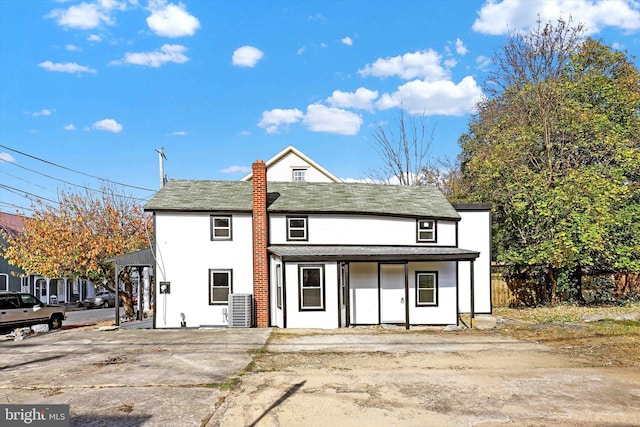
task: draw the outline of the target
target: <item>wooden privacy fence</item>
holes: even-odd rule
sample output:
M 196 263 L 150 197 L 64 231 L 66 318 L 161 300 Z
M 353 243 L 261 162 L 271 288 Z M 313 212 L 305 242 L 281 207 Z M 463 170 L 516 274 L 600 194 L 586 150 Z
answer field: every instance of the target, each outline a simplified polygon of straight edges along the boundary
M 502 272 L 502 268 L 496 265 L 492 265 L 491 278 L 491 292 L 492 304 L 494 307 L 503 306 L 508 306 L 513 299 L 512 295 L 505 280 L 503 279 Z

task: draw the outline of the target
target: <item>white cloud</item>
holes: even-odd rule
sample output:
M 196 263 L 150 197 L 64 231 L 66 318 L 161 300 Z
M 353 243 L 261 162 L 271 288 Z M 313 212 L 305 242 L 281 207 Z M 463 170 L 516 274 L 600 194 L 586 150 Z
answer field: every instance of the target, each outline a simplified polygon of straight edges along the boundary
M 632 0 L 551 0 L 536 2 L 521 0 L 505 0 L 503 1 L 487 1 L 478 12 L 479 16 L 473 24 L 472 28 L 476 32 L 493 35 L 501 35 L 520 30 L 528 31 L 535 26 L 539 16 L 542 23 L 553 22 L 562 17 L 567 20 L 571 17 L 574 23 L 584 23 L 586 32 L 590 34 L 598 33 L 605 27 L 615 27 L 628 31 L 635 31 L 640 29 L 640 4 Z
M 4 152 L 0 152 L 0 162 L 6 162 L 11 163 L 15 162 L 15 158 L 14 158 L 8 153 Z
M 457 38 L 455 42 L 456 47 L 456 51 L 459 55 L 463 56 L 467 54 L 468 53 L 468 49 L 465 46 L 463 42 L 460 38 Z
M 250 132 L 246 130 L 243 130 L 239 132 L 238 135 L 243 136 L 248 136 L 252 134 Z
M 348 46 L 352 46 L 353 42 L 351 38 L 347 36 L 347 37 L 342 38 L 341 41 L 344 44 Z
M 262 112 L 262 117 L 258 125 L 260 127 L 266 130 L 267 133 L 271 134 L 279 132 L 281 127 L 298 122 L 303 119 L 304 115 L 299 109 L 274 109 Z
M 297 52 L 298 55 L 301 55 L 305 53 L 306 47 L 302 47 L 298 49 Z
M 122 132 L 123 126 L 113 119 L 104 119 L 93 123 L 92 128 L 93 129 L 117 133 Z
M 251 46 L 244 46 L 237 49 L 233 52 L 232 59 L 232 64 L 236 66 L 247 67 L 253 67 L 263 58 L 264 54 L 261 50 Z
M 345 135 L 356 135 L 359 131 L 361 125 L 363 121 L 362 117 L 354 113 L 342 109 L 327 107 L 320 104 L 312 104 L 307 107 L 307 112 L 303 120 L 303 124 L 310 130 L 314 132 L 321 132 Z
M 64 47 L 69 51 L 73 51 L 78 52 L 76 51 L 81 51 L 81 48 L 75 45 L 71 44 L 68 44 Z
M 398 76 L 406 80 L 417 78 L 422 78 L 431 81 L 437 81 L 445 78 L 448 74 L 446 70 L 440 65 L 441 56 L 434 50 L 430 49 L 425 51 L 418 51 L 411 53 L 407 53 L 401 56 L 389 57 L 385 59 L 379 58 L 372 64 L 367 64 L 364 69 L 358 70 L 359 74 L 364 77 L 369 76 L 383 77 Z
M 188 36 L 193 36 L 200 25 L 199 19 L 187 12 L 185 6 L 181 3 L 177 5 L 171 3 L 167 4 L 162 1 L 151 1 L 149 7 L 151 14 L 146 20 L 148 26 L 156 35 L 173 38 Z
M 81 29 L 86 30 L 95 28 L 99 26 L 103 23 L 110 25 L 114 23 L 113 19 L 109 13 L 110 9 L 102 7 L 100 3 L 89 3 L 83 2 L 79 4 L 70 6 L 68 9 L 54 9 L 47 17 L 54 19 L 58 25 L 68 28 Z
M 75 63 L 54 63 L 50 61 L 46 61 L 38 64 L 38 66 L 48 71 L 60 72 L 73 73 L 90 73 L 95 74 L 96 70 L 89 67 L 80 65 Z
M 226 174 L 231 173 L 235 173 L 239 172 L 246 173 L 251 172 L 251 167 L 234 165 L 220 170 L 221 173 L 225 173 Z
M 451 59 L 448 59 L 443 62 L 444 66 L 448 69 L 450 69 L 456 66 L 457 64 L 457 60 L 453 58 L 449 58 Z
M 491 64 L 491 58 L 481 55 L 477 57 L 476 57 L 475 61 L 478 69 L 482 71 L 487 71 L 489 68 Z
M 396 92 L 388 94 L 384 94 L 376 104 L 378 109 L 403 108 L 411 114 L 438 115 L 449 115 L 458 116 L 463 115 L 473 109 L 477 100 L 482 96 L 482 90 L 471 76 L 467 76 L 460 83 L 456 84 L 448 80 L 444 80 L 432 82 L 417 80 L 412 81 L 400 86 Z
M 183 130 L 179 131 L 175 131 L 171 133 L 171 136 L 186 136 L 188 133 L 186 131 L 182 131 Z
M 48 116 L 52 114 L 53 112 L 53 110 L 45 109 L 43 109 L 37 112 L 30 112 L 26 113 L 29 114 L 35 117 L 42 116 Z
M 346 108 L 355 108 L 370 111 L 372 111 L 373 107 L 372 103 L 378 96 L 378 92 L 367 89 L 363 87 L 359 87 L 355 92 L 343 92 L 336 89 L 333 93 L 326 101 L 335 107 Z
M 72 124 L 68 124 L 63 127 L 63 129 L 67 131 L 71 131 L 76 130 L 76 127 Z
M 93 42 L 98 42 L 102 41 L 102 39 L 99 35 L 93 34 L 92 34 L 87 37 L 87 39 L 88 41 Z
M 124 63 L 146 66 L 157 68 L 167 63 L 182 63 L 186 62 L 190 59 L 184 54 L 187 50 L 187 48 L 181 45 L 175 45 L 165 44 L 158 50 L 150 52 L 127 52 L 122 60 L 112 61 L 110 65 L 120 65 Z

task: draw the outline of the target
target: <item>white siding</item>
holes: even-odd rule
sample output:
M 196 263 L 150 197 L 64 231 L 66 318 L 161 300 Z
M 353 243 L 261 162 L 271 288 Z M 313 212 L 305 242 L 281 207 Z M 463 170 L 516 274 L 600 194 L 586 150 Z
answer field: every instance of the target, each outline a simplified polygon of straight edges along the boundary
M 359 215 L 346 216 L 328 215 L 308 215 L 308 241 L 302 242 L 287 242 L 286 215 L 271 215 L 270 216 L 270 244 L 295 244 L 354 245 L 417 245 L 416 218 L 406 218 Z M 454 221 L 448 221 L 438 220 L 437 225 L 437 243 L 420 243 L 420 245 L 441 246 L 455 246 L 456 225 Z
M 421 262 L 421 263 L 408 263 L 409 307 L 409 320 L 411 325 L 444 325 L 457 323 L 456 262 Z M 379 282 L 378 263 L 350 263 L 349 268 L 350 273 L 349 284 L 351 324 L 355 325 L 380 324 L 379 305 Z M 416 272 L 438 272 L 437 306 L 416 306 Z M 400 273 L 404 282 L 404 269 Z
M 253 294 L 251 214 L 232 214 L 232 241 L 211 241 L 210 217 L 209 213 L 181 213 L 177 214 L 155 213 L 157 266 L 155 275 L 156 287 L 156 324 L 157 328 L 172 327 L 180 327 L 181 313 L 184 313 L 187 327 L 214 325 L 222 326 L 228 324 L 224 315 L 227 305 L 209 305 L 209 269 L 232 269 L 232 292 Z M 161 294 L 159 287 L 161 281 L 170 281 L 170 294 Z
M 322 328 L 329 329 L 338 328 L 338 267 L 336 263 L 285 263 L 286 287 L 287 328 Z M 300 264 L 305 265 L 324 265 L 324 310 L 314 311 L 300 311 L 300 296 L 299 273 L 298 268 Z
M 333 182 L 330 178 L 303 159 L 298 156 L 294 153 L 289 153 L 280 160 L 269 166 L 267 173 L 267 181 L 292 181 L 292 173 L 293 169 L 306 169 L 306 182 Z
M 480 257 L 474 261 L 474 308 L 476 313 L 491 313 L 491 261 L 490 254 L 491 246 L 490 211 L 458 211 L 462 218 L 458 226 L 459 247 L 480 252 Z M 461 312 L 470 312 L 470 262 L 459 262 L 459 307 Z
M 409 272 L 408 276 L 409 286 L 409 316 L 410 324 L 415 325 L 425 324 L 428 325 L 438 325 L 457 324 L 456 262 L 424 262 L 422 263 L 409 263 Z M 434 271 L 438 272 L 437 295 L 437 306 L 416 306 L 416 272 L 429 272 Z
M 350 263 L 349 268 L 349 282 L 350 316 L 350 323 L 356 325 L 375 324 L 379 324 L 379 299 L 378 276 L 378 263 Z

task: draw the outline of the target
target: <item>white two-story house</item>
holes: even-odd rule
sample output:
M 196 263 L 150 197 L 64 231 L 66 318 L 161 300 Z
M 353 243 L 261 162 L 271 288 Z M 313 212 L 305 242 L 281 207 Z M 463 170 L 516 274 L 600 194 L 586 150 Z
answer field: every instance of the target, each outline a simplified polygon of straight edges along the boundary
M 175 327 L 228 326 L 230 321 L 229 295 L 251 296 L 251 325 L 260 327 L 319 328 L 337 328 L 355 325 L 400 324 L 405 326 L 458 324 L 459 313 L 491 313 L 490 276 L 490 205 L 451 205 L 436 188 L 425 186 L 395 186 L 342 182 L 291 146 L 266 163 L 258 161 L 253 164 L 252 173 L 240 181 L 200 181 L 172 180 L 147 203 L 145 210 L 153 212 L 155 218 L 156 290 L 155 328 Z M 314 175 L 319 182 L 308 182 Z

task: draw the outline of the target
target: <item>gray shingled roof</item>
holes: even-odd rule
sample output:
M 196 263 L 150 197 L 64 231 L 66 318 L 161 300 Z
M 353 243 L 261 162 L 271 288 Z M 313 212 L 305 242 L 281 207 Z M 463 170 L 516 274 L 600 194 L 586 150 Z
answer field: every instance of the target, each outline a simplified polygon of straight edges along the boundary
M 460 216 L 439 190 L 428 186 L 397 186 L 357 183 L 268 182 L 268 212 L 326 213 L 363 213 L 441 218 L 458 220 Z M 252 183 L 239 181 L 192 181 L 172 180 L 145 205 L 145 211 L 252 211 Z
M 165 186 L 154 195 L 143 208 L 149 211 L 161 210 L 180 211 L 252 211 L 252 183 L 239 181 L 215 181 L 193 180 L 170 180 Z
M 305 260 L 309 261 L 318 260 L 364 261 L 389 261 L 408 260 L 425 261 L 448 260 L 473 260 L 479 256 L 479 252 L 459 248 L 445 247 L 403 246 L 316 246 L 299 244 L 301 245 L 274 245 L 267 248 L 269 252 L 280 257 L 285 261 L 292 261 Z

